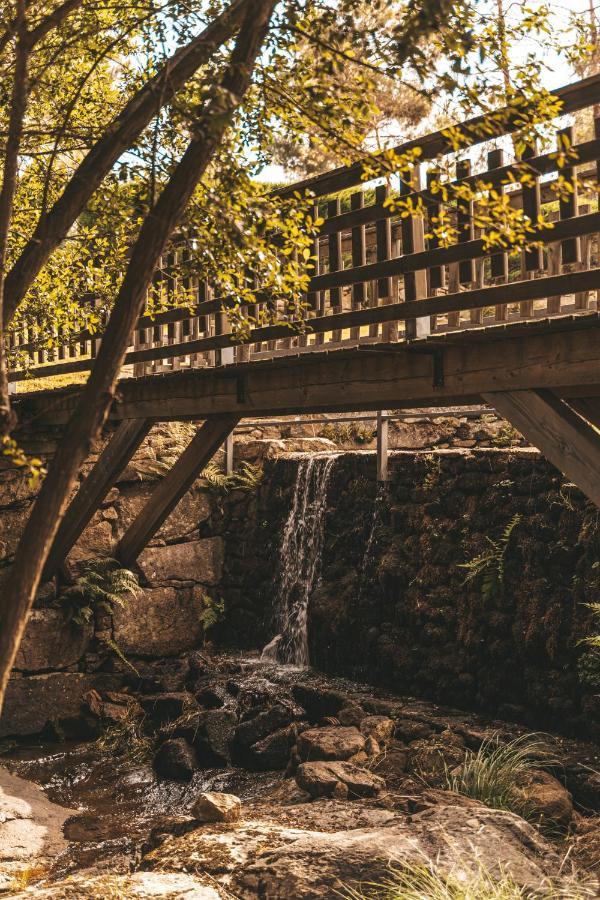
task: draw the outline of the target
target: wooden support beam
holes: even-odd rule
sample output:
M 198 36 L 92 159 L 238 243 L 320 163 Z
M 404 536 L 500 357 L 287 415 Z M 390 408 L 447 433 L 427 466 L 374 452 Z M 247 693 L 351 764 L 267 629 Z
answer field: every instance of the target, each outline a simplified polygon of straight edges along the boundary
M 600 430 L 600 397 L 586 397 L 588 398 L 569 399 L 567 404 L 592 425 Z
M 124 419 L 114 433 L 95 465 L 80 486 L 67 511 L 58 530 L 46 564 L 43 581 L 53 577 L 60 569 L 72 548 L 107 494 L 138 448 L 152 426 L 152 419 Z
M 210 460 L 240 420 L 240 416 L 227 415 L 206 421 L 192 440 L 173 467 L 158 485 L 142 510 L 129 527 L 116 548 L 115 555 L 125 566 L 133 563 L 139 554 L 152 538 Z
M 561 471 L 579 487 L 596 505 L 600 507 L 600 433 L 576 413 L 562 400 L 550 391 L 541 390 L 486 393 L 483 398 L 509 421 Z

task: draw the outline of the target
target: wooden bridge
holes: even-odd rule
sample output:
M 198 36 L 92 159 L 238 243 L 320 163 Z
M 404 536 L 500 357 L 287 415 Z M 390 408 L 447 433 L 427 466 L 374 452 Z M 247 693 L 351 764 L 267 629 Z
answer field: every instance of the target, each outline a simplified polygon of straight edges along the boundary
M 460 223 L 458 242 L 442 247 L 435 238 L 425 239 L 428 222 L 421 217 L 400 217 L 385 205 L 390 187 L 377 184 L 371 198 L 361 186 L 362 165 L 348 166 L 279 191 L 285 196 L 310 189 L 316 208 L 327 213 L 314 247 L 317 269 L 311 278 L 301 331 L 285 323 L 254 328 L 243 342 L 230 333 L 226 310 L 236 299 L 213 297 L 209 285 L 189 277 L 182 287 L 169 272 L 176 262 L 176 248 L 157 274 L 157 285 L 173 307 L 179 286 L 195 297 L 193 308 L 174 308 L 139 320 L 111 416 L 119 427 L 72 502 L 49 558 L 46 575 L 54 573 L 154 422 L 172 420 L 206 420 L 121 541 L 115 554 L 126 564 L 134 560 L 239 421 L 245 417 L 344 411 L 359 411 L 489 403 L 600 506 L 600 334 L 598 308 L 600 285 L 600 218 L 596 186 L 600 179 L 600 118 L 594 121 L 594 138 L 574 146 L 576 157 L 568 170 L 560 169 L 556 151 L 527 155 L 528 178 L 518 185 L 522 169 L 489 141 L 517 129 L 492 123 L 484 139 L 478 119 L 464 124 L 474 158 L 458 163 L 454 184 L 474 184 L 478 178 L 510 194 L 510 203 L 521 207 L 535 226 L 535 244 L 525 249 L 489 250 L 474 227 L 472 207 Z M 100 337 L 82 333 L 56 349 L 54 360 L 42 349 L 30 374 L 49 376 L 90 370 Z M 25 395 L 17 403 L 22 422 L 35 417 L 50 423 L 65 423 L 76 406 L 78 387 Z M 557 90 L 564 115 L 600 104 L 600 75 Z M 398 150 L 420 146 L 424 163 L 451 152 L 445 133 L 437 131 Z M 558 201 L 552 186 L 559 173 L 594 186 L 583 203 L 576 191 Z M 439 215 L 440 199 L 421 186 L 419 165 L 405 194 L 423 198 L 429 219 Z M 13 346 L 33 350 L 31 334 L 14 335 Z M 270 299 L 257 294 L 252 314 Z M 15 370 L 11 378 L 17 383 L 25 374 Z

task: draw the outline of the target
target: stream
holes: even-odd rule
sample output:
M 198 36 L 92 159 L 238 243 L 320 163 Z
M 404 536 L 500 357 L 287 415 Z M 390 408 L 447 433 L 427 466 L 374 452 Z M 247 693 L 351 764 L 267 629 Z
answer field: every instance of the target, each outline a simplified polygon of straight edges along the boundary
M 282 897 L 287 895 L 244 888 L 244 874 L 263 854 L 266 842 L 255 843 L 267 827 L 274 847 L 313 833 L 328 834 L 334 827 L 348 834 L 362 825 L 391 827 L 411 820 L 414 812 L 440 808 L 440 768 L 428 773 L 415 767 L 410 758 L 438 751 L 446 764 L 454 763 L 492 734 L 511 738 L 526 731 L 515 724 L 488 721 L 482 717 L 411 698 L 402 698 L 342 679 L 326 678 L 311 670 L 228 653 L 213 659 L 212 691 L 223 690 L 223 706 L 212 714 L 231 712 L 232 723 L 228 741 L 235 750 L 233 763 L 205 767 L 200 763 L 186 782 L 158 776 L 152 766 L 152 755 L 165 738 L 182 741 L 190 731 L 148 716 L 143 727 L 152 737 L 152 750 L 145 761 L 109 751 L 102 740 L 70 744 L 24 741 L 1 755 L 0 763 L 12 773 L 42 786 L 47 799 L 77 811 L 65 823 L 66 850 L 48 862 L 41 879 L 22 893 L 5 893 L 1 896 L 46 897 Z M 395 737 L 365 768 L 386 781 L 388 791 L 379 798 L 359 800 L 334 792 L 333 799 L 311 800 L 294 782 L 294 746 L 305 728 L 342 735 L 360 731 L 346 724 L 361 709 L 363 734 L 365 717 L 393 723 Z M 597 746 L 554 736 L 553 744 L 561 756 L 561 778 L 574 800 L 573 823 L 560 831 L 560 853 L 582 823 L 598 822 L 598 842 L 585 869 L 594 872 L 594 853 L 600 870 L 600 752 Z M 217 825 L 201 827 L 190 818 L 190 810 L 198 796 L 205 791 L 234 794 L 242 800 L 245 821 L 236 831 L 251 859 L 231 850 L 233 862 L 216 864 L 204 845 L 193 852 L 203 861 L 188 865 L 189 841 L 224 839 Z M 127 878 L 157 869 L 161 872 L 191 874 L 217 893 L 138 893 L 131 887 L 121 893 L 95 893 L 87 884 L 102 884 L 102 878 Z M 335 897 L 335 891 L 298 888 L 290 897 Z M 79 893 L 63 893 L 74 877 Z M 211 710 L 197 709 L 198 721 L 205 721 Z M 404 761 L 395 771 L 392 764 L 402 753 Z M 254 731 L 251 745 L 243 740 L 249 729 Z M 199 696 L 206 697 L 206 678 Z M 168 847 L 168 857 L 155 857 Z

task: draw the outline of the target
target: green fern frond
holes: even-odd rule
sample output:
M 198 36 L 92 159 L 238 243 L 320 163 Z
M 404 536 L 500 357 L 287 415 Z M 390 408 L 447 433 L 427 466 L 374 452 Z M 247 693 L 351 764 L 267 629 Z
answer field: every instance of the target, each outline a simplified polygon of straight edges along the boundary
M 463 584 L 466 584 L 481 579 L 482 596 L 484 600 L 489 600 L 502 591 L 504 586 L 506 553 L 514 530 L 521 521 L 522 516 L 516 513 L 505 527 L 499 539 L 495 540 L 487 536 L 486 539 L 489 547 L 477 556 L 467 562 L 457 565 L 467 571 Z

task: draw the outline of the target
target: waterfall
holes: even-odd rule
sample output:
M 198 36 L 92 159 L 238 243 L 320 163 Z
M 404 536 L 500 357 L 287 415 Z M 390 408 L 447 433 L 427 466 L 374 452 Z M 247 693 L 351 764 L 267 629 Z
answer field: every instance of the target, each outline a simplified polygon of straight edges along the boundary
M 373 574 L 372 570 L 375 562 L 377 547 L 377 534 L 383 519 L 383 513 L 387 505 L 388 499 L 388 487 L 387 483 L 379 483 L 374 502 L 370 529 L 360 570 L 357 600 L 359 601 L 363 598 L 366 586 Z
M 319 581 L 323 543 L 328 484 L 337 454 L 323 456 L 314 455 L 301 460 L 298 469 L 291 508 L 284 527 L 280 548 L 276 606 L 281 632 L 263 650 L 263 659 L 275 659 L 285 663 L 306 667 L 309 663 L 307 630 L 308 605 L 312 593 Z

